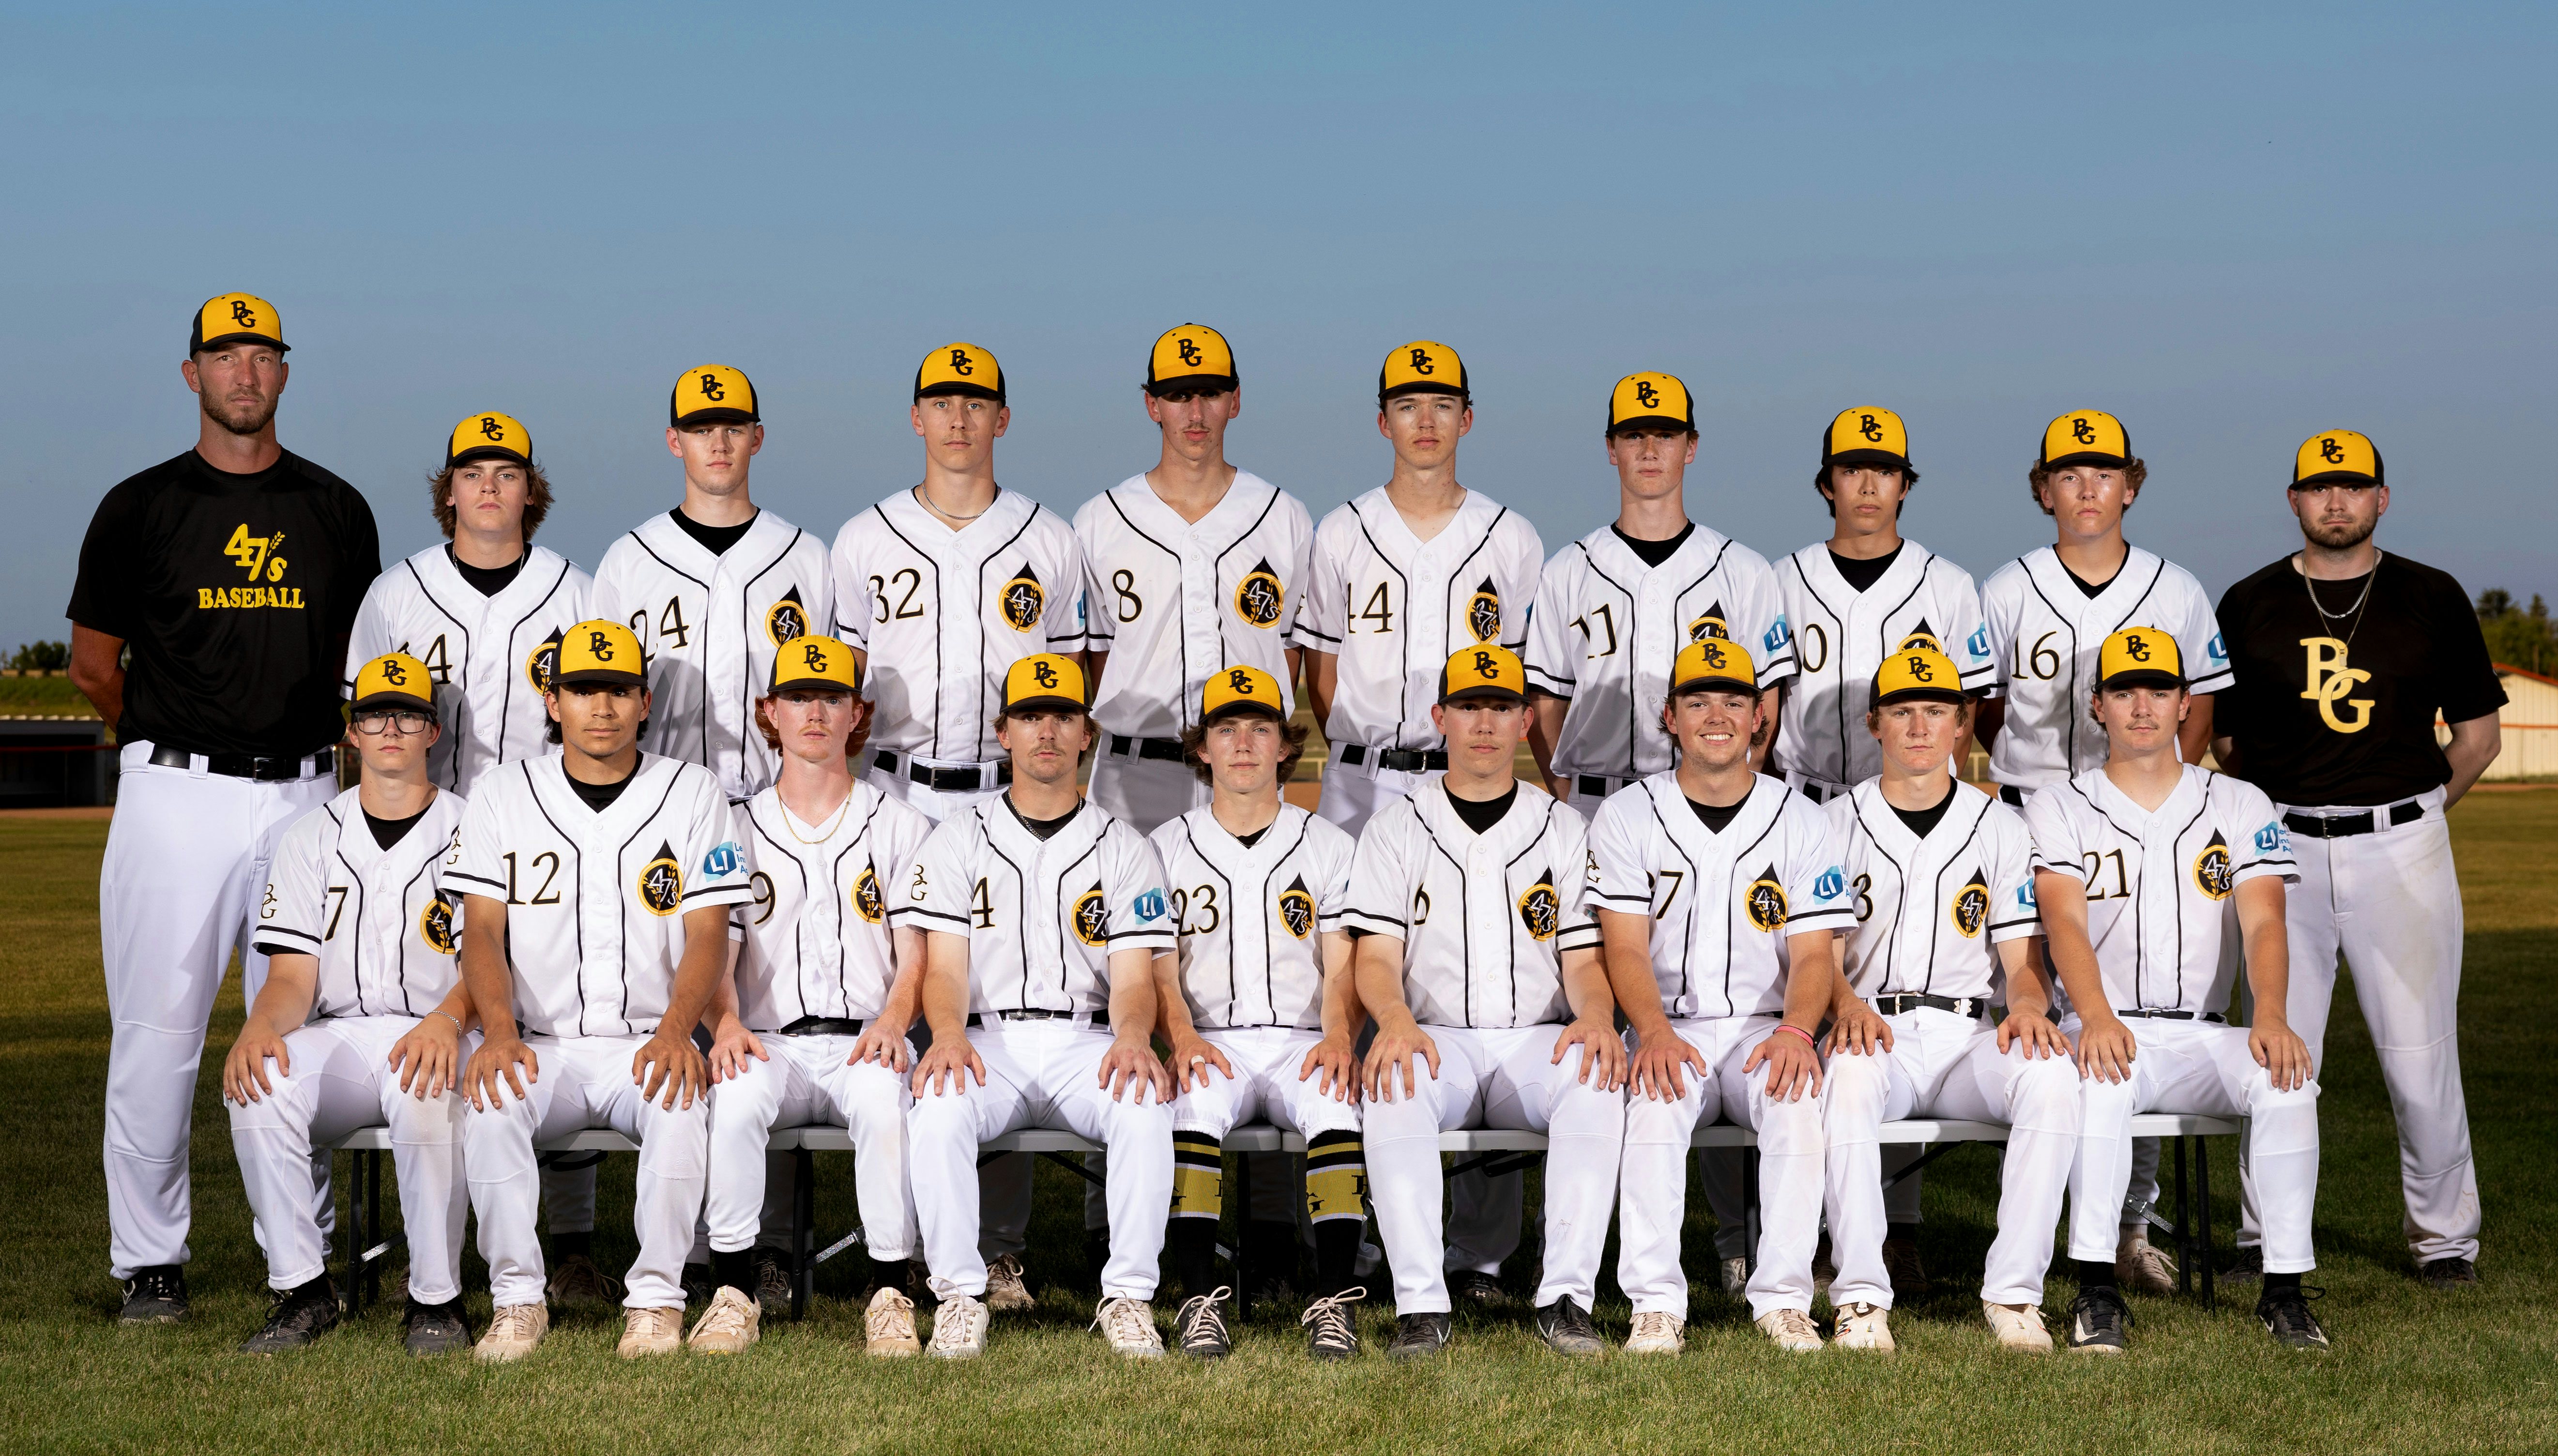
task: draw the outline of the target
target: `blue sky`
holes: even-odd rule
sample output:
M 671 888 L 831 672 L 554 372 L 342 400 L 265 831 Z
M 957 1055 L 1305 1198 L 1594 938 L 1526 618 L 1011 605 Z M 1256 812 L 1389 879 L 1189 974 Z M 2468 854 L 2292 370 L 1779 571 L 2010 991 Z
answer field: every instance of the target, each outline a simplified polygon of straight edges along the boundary
M 105 489 L 192 443 L 194 410 L 176 375 L 191 308 L 231 288 L 272 298 L 296 344 L 282 438 L 366 491 L 392 557 L 434 541 L 423 486 L 455 418 L 492 407 L 521 416 L 563 500 L 540 539 L 591 566 L 612 536 L 681 496 L 659 434 L 674 373 L 716 360 L 753 374 L 771 427 L 756 498 L 818 532 L 922 473 L 905 397 L 923 352 L 963 337 L 1000 355 L 1016 406 L 998 477 L 1065 512 L 1154 459 L 1136 388 L 1153 335 L 1194 318 L 1228 333 L 1246 384 L 1230 455 L 1324 510 L 1386 477 L 1371 395 L 1383 352 L 1414 336 L 1460 348 L 1479 389 L 1460 478 L 1531 516 L 1552 548 L 1613 518 L 1616 489 L 1598 438 L 1609 384 L 1641 367 L 1682 374 L 1701 402 L 1689 511 L 1774 556 L 1827 533 L 1809 479 L 1829 414 L 1869 403 L 1903 412 L 1923 479 L 1905 528 L 1980 574 L 2050 537 L 2023 485 L 2042 423 L 2067 408 L 2116 411 L 2153 472 L 2130 531 L 2219 589 L 2297 543 L 2282 497 L 2293 446 L 2316 429 L 2361 428 L 2380 442 L 2397 492 L 2381 542 L 2486 586 L 2558 595 L 2541 421 L 2553 413 L 2551 17 L 2543 8 L 1683 9 L 950 7 L 932 11 L 600 7 L 12 7 L 0 74 L 5 276 L 0 381 L 17 446 L 0 475 L 14 525 L 0 541 L 0 645 L 62 635 L 77 540 Z

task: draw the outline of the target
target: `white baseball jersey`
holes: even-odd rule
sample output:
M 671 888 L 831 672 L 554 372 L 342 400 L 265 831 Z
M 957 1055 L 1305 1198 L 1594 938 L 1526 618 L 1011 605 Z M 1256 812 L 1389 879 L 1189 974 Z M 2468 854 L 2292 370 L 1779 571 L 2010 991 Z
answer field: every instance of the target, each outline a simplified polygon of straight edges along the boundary
M 879 1016 L 897 970 L 888 921 L 891 893 L 904 878 L 931 824 L 922 813 L 856 779 L 844 804 L 827 823 L 803 824 L 782 801 L 777 788 L 761 791 L 742 808 L 753 899 L 737 913 L 746 931 L 736 974 L 742 1020 L 750 1030 L 775 1033 L 804 1017 L 869 1020 Z
M 732 809 L 716 778 L 699 765 L 645 753 L 619 798 L 599 814 L 570 788 L 561 754 L 506 765 L 485 778 L 462 817 L 458 860 L 444 871 L 447 891 L 503 901 L 516 1020 L 530 1033 L 554 1036 L 650 1035 L 667 1008 L 685 941 L 682 913 L 751 900 L 746 854 L 733 829 Z
M 442 1002 L 457 982 L 458 897 L 439 882 L 454 855 L 466 801 L 456 793 L 438 793 L 421 817 L 389 850 L 381 848 L 363 814 L 358 790 L 352 788 L 299 818 L 286 830 L 274 857 L 252 936 L 252 946 L 266 953 L 314 954 L 320 963 L 312 1018 L 384 1015 L 423 1016 Z
M 1817 929 L 1847 930 L 1854 922 L 1837 846 L 1822 810 L 1776 779 L 1756 775 L 1751 794 L 1719 833 L 1702 822 L 1673 772 L 1657 773 L 1613 795 L 1603 803 L 1591 827 L 1595 880 L 1592 909 L 1651 916 L 1650 950 L 1665 1013 L 1674 1018 L 1720 1018 L 1783 1013 L 1788 937 Z
M 1357 842 L 1345 830 L 1296 806 L 1282 803 L 1277 818 L 1248 846 L 1229 833 L 1205 805 L 1159 827 L 1150 838 L 1171 888 L 1182 986 L 1194 1024 L 1205 1029 L 1281 1026 L 1320 1029 L 1324 978 L 1322 934 L 1339 930 Z
M 1284 705 L 1293 713 L 1295 687 L 1284 655 L 1307 580 L 1314 527 L 1304 504 L 1248 472 L 1238 471 L 1223 499 L 1196 523 L 1187 522 L 1158 497 L 1141 473 L 1083 505 L 1073 521 L 1090 572 L 1086 594 L 1090 650 L 1110 654 L 1096 691 L 1093 717 L 1109 733 L 1173 739 L 1195 718 L 1207 680 L 1221 668 L 1245 664 L 1265 670 L 1280 683 Z
M 1869 780 L 1824 806 L 1835 841 L 1840 847 L 1853 917 L 1844 962 L 1851 986 L 1864 998 L 1906 993 L 1988 1000 L 2002 981 L 1994 944 L 2040 934 L 2033 882 L 2033 840 L 2022 815 L 1993 797 L 1957 781 L 1951 802 L 1925 838 L 1920 840 L 1882 795 L 1879 780 Z
M 867 695 L 877 704 L 871 745 L 943 763 L 991 763 L 1004 757 L 990 723 L 1001 708 L 1004 676 L 1014 661 L 1043 653 L 1075 653 L 1085 646 L 1086 574 L 1081 546 L 1068 522 L 1019 493 L 1001 492 L 983 515 L 953 530 L 915 500 L 912 491 L 901 491 L 850 518 L 836 535 L 831 556 L 838 596 L 833 635 L 868 652 Z
M 2117 1010 L 2148 1009 L 2217 1012 L 2226 1008 L 2234 966 L 2222 962 L 2222 937 L 2229 927 L 2224 905 L 2240 882 L 2269 874 L 2293 882 L 2299 878 L 2290 837 L 2270 800 L 2252 785 L 2189 765 L 2178 788 L 2155 813 L 2141 809 L 2098 769 L 2033 796 L 2024 813 L 2036 847 L 2035 868 L 2068 875 L 2084 883 L 2089 932 L 2107 995 Z
M 591 581 L 587 574 L 546 548 L 530 546 L 516 578 L 495 596 L 485 596 L 462 577 L 447 545 L 418 552 L 377 577 L 365 594 L 353 625 L 342 690 L 352 696 L 355 674 L 366 663 L 394 650 L 418 657 L 434 677 L 433 698 L 443 733 L 428 755 L 429 779 L 442 789 L 468 794 L 482 774 L 498 763 L 550 753 L 543 695 L 564 629 L 590 618 Z
M 1599 946 L 1599 932 L 1588 898 L 1591 875 L 1586 821 L 1537 788 L 1521 782 L 1510 809 L 1489 832 L 1478 837 L 1452 806 L 1442 782 L 1434 779 L 1379 812 L 1360 834 L 1343 926 L 1402 941 L 1406 997 L 1415 1020 L 1425 1025 L 1503 1028 L 1567 1022 L 1572 1019 L 1560 973 L 1560 952 Z
M 2229 686 L 2234 679 L 2211 603 L 2190 572 L 2134 546 L 2118 572 L 2094 598 L 2087 597 L 2048 545 L 2008 563 L 1992 575 L 1982 589 L 1982 605 L 1998 675 L 1989 695 L 2005 697 L 2005 721 L 1989 753 L 1990 774 L 1996 782 L 2031 792 L 2103 766 L 2108 753 L 2105 732 L 2087 713 L 2103 642 L 2114 632 L 2133 625 L 2166 631 L 2176 639 L 2195 694 L 2208 694 Z
M 779 761 L 754 724 L 754 702 L 769 682 L 780 646 L 830 621 L 834 610 L 824 543 L 766 509 L 730 549 L 716 556 L 665 513 L 654 514 L 610 546 L 595 577 L 592 606 L 595 618 L 628 622 L 646 655 L 651 707 L 641 742 L 643 750 L 710 768 L 731 801 L 742 801 L 773 782 Z
M 1444 738 L 1431 726 L 1429 709 L 1438 699 L 1438 678 L 1449 657 L 1462 648 L 1490 642 L 1517 651 L 1524 645 L 1544 553 L 1534 526 L 1478 492 L 1470 492 L 1453 518 L 1427 543 L 1417 539 L 1380 486 L 1330 512 L 1316 531 L 1310 582 L 1294 625 L 1293 645 L 1339 655 L 1330 721 L 1322 725 L 1329 743 L 1423 751 L 1442 747 Z
M 1031 1009 L 1085 1013 L 1106 1012 L 1110 993 L 1109 953 L 1126 949 L 1171 950 L 1176 939 L 1162 872 L 1149 842 L 1131 826 L 1087 801 L 1046 841 L 1026 828 L 1006 793 L 947 818 L 925 839 L 893 904 L 897 925 L 969 937 L 970 1013 Z
M 1913 636 L 1925 635 L 1955 663 L 1963 690 L 1985 692 L 1997 679 L 1997 660 L 1972 577 L 1952 562 L 1906 538 L 1892 564 L 1871 587 L 1859 593 L 1838 572 L 1826 541 L 1812 543 L 1779 562 L 1777 573 L 1792 631 L 1796 675 L 1788 689 L 1775 755 L 1779 773 L 1799 776 L 1833 788 L 1857 784 L 1881 774 L 1881 748 L 1865 725 L 1875 673 L 1885 658 Z
M 1545 565 L 1523 659 L 1532 688 L 1570 701 L 1551 761 L 1556 775 L 1587 774 L 1630 778 L 1665 770 L 1674 763 L 1674 742 L 1660 723 L 1676 653 L 1692 642 L 1717 635 L 1750 651 L 1763 690 L 1795 672 L 1791 635 L 1776 577 L 1764 556 L 1698 523 L 1677 551 L 1659 567 L 1650 567 L 1609 526 L 1566 546 Z

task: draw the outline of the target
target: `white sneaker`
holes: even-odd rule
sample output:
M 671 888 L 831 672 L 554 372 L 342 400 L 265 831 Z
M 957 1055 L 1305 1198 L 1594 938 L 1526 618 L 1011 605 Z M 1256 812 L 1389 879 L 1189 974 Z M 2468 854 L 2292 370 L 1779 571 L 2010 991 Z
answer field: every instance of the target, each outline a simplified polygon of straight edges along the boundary
M 680 1349 L 683 1327 L 681 1307 L 626 1309 L 626 1330 L 617 1347 L 617 1354 L 625 1359 L 636 1359 L 651 1355 L 670 1354 Z
M 1750 1271 L 1748 1258 L 1740 1256 L 1720 1259 L 1721 1288 L 1726 1296 L 1738 1299 L 1746 1297 Z
M 2122 1289 L 2156 1297 L 2167 1297 L 2176 1293 L 2177 1266 L 2167 1252 L 2149 1242 L 2145 1227 L 2123 1231 L 2115 1261 L 2117 1283 Z
M 497 1306 L 489 1326 L 475 1348 L 476 1359 L 492 1362 L 511 1362 L 528 1356 L 545 1336 L 548 1326 L 547 1306 L 541 1303 Z
M 1036 1308 L 1036 1300 L 1028 1290 L 1021 1260 L 1015 1255 L 1005 1254 L 988 1262 L 987 1279 L 983 1302 L 989 1310 L 997 1312 L 1019 1312 Z
M 896 1288 L 884 1286 L 876 1291 L 865 1310 L 866 1353 L 880 1357 L 905 1357 L 919 1354 L 922 1348 L 916 1328 L 913 1301 Z
M 932 1357 L 946 1359 L 970 1359 L 982 1355 L 986 1348 L 990 1311 L 984 1301 L 953 1292 L 941 1298 L 934 1315 L 932 1337 L 928 1350 Z
M 2039 1306 L 2024 1304 L 2003 1304 L 1984 1301 L 1983 1312 L 2001 1347 L 2008 1350 L 2033 1353 L 2050 1353 L 2055 1347 Z
M 1123 1296 L 1105 1299 L 1098 1305 L 1093 1327 L 1101 1329 L 1113 1352 L 1125 1357 L 1142 1359 L 1162 1357 L 1166 1348 L 1148 1301 Z
M 1851 1303 L 1837 1312 L 1834 1343 L 1838 1348 L 1892 1353 L 1897 1349 L 1888 1325 L 1888 1310 L 1870 1303 L 1859 1301 Z
M 1823 1342 L 1806 1311 L 1787 1308 L 1773 1311 L 1757 1320 L 1755 1324 L 1780 1349 L 1795 1353 L 1814 1353 L 1823 1349 Z
M 1679 1316 L 1665 1311 L 1634 1313 L 1631 1332 L 1623 1347 L 1627 1353 L 1678 1355 L 1684 1348 L 1683 1322 Z
M 741 1354 L 759 1340 L 761 1309 L 758 1299 L 735 1287 L 723 1285 L 718 1289 L 704 1314 L 695 1324 L 686 1341 L 692 1352 L 705 1355 Z

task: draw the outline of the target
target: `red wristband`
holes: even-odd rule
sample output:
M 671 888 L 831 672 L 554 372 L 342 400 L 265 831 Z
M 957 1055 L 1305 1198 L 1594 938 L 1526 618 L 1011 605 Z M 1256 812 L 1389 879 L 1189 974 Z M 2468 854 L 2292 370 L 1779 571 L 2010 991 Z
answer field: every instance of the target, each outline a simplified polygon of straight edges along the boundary
M 1797 1036 L 1809 1047 L 1817 1048 L 1817 1044 L 1811 1034 L 1788 1023 L 1780 1022 L 1777 1028 L 1778 1032 L 1788 1032 Z

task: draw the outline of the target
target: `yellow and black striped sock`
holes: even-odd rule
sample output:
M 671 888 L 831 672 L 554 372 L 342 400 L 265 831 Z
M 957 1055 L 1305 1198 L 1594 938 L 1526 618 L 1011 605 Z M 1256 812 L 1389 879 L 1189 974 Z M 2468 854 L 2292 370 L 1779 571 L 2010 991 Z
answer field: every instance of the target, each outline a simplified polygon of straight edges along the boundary
M 1198 1133 L 1176 1132 L 1174 1139 L 1176 1159 L 1171 1217 L 1167 1227 L 1167 1251 L 1189 1296 L 1209 1294 L 1214 1286 L 1215 1242 L 1221 1217 L 1221 1146 L 1218 1139 Z
M 1363 1238 L 1366 1215 L 1366 1177 L 1359 1133 L 1336 1131 L 1319 1134 L 1309 1141 L 1306 1167 L 1307 1209 L 1315 1231 L 1318 1294 L 1327 1297 L 1349 1287 L 1354 1278 L 1356 1257 Z

